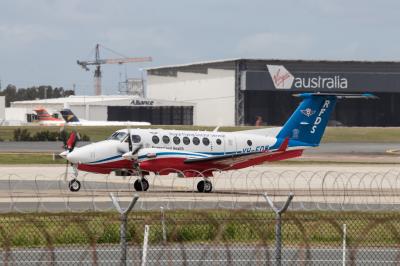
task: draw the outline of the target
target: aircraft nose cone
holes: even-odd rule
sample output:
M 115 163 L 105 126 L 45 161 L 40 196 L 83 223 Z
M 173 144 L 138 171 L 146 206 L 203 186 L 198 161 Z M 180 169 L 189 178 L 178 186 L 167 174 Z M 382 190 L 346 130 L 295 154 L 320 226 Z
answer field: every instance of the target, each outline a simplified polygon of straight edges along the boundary
M 65 159 L 67 159 L 68 151 L 63 151 L 63 152 L 59 154 L 59 156 Z
M 76 152 L 73 151 L 71 152 L 66 155 L 66 159 L 70 162 L 73 163 L 77 163 L 79 162 L 79 158 Z

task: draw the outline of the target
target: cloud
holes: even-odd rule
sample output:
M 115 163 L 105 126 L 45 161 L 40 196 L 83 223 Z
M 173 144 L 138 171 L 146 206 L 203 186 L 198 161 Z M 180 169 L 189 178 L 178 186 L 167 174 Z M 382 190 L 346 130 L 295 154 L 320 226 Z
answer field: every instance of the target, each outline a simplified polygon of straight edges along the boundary
M 9 46 L 12 45 L 19 46 L 23 46 L 31 44 L 36 41 L 45 42 L 45 41 L 64 40 L 66 39 L 66 35 L 64 33 L 51 28 L 40 25 L 21 25 L 17 24 L 9 25 L 0 25 L 0 38 L 2 41 L 0 45 L 5 45 Z
M 174 32 L 165 27 L 159 26 L 161 27 L 157 27 L 135 28 L 134 27 L 128 28 L 110 28 L 100 33 L 100 39 L 102 39 L 104 43 L 108 43 L 114 47 L 122 46 L 120 50 L 125 50 L 125 48 L 136 49 L 161 49 L 163 50 L 173 48 L 175 44 L 175 40 L 178 38 Z
M 301 55 L 304 55 L 306 51 L 312 47 L 313 42 L 312 38 L 305 34 L 299 34 L 295 33 L 291 34 L 287 34 L 267 32 L 258 33 L 246 36 L 240 40 L 237 46 L 236 51 L 239 56 L 246 57 L 255 57 L 278 58 L 297 58 Z

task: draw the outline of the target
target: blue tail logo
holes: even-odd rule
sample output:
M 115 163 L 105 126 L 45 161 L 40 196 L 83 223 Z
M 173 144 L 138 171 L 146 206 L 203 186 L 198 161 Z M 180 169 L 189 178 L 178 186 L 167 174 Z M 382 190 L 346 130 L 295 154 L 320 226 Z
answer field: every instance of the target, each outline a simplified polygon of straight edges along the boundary
M 302 114 L 303 114 L 308 117 L 312 116 L 316 111 L 311 109 L 312 108 L 307 108 L 303 110 L 301 110 Z

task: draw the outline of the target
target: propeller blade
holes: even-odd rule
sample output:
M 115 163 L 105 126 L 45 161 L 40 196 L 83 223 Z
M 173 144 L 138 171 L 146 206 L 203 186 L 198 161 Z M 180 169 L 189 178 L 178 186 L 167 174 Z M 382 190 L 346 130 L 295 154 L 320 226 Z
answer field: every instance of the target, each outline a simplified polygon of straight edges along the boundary
M 132 143 L 131 132 L 129 127 L 128 129 L 128 137 L 129 151 L 132 152 L 133 147 Z
M 123 154 L 122 157 L 127 160 L 137 160 L 137 156 L 135 156 L 143 146 L 144 145 L 138 145 L 133 151 L 129 151 Z
M 134 155 L 144 146 L 141 144 L 140 145 L 139 144 L 133 152 L 132 150 L 132 155 Z
M 75 131 L 72 131 L 67 141 L 66 147 L 70 153 L 71 152 L 74 150 L 74 149 L 77 142 L 80 138 L 79 134 Z

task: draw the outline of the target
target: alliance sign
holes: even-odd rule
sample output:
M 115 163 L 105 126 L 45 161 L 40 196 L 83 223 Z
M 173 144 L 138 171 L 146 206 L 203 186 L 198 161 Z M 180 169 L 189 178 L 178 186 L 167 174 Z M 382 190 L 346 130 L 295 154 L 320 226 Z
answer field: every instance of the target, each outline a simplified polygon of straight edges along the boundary
M 326 75 L 318 74 L 306 76 L 294 76 L 282 65 L 267 65 L 267 67 L 275 88 L 278 89 L 331 89 L 348 89 L 348 79 L 340 75 Z

